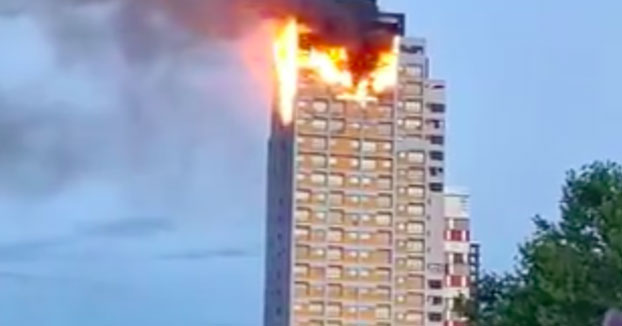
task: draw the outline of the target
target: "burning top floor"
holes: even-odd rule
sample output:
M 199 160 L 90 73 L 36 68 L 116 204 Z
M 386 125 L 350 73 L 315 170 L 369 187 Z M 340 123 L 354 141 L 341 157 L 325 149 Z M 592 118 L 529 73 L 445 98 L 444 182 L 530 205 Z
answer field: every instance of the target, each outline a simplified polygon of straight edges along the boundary
M 376 95 L 391 88 L 396 83 L 399 46 L 399 39 L 404 33 L 403 15 L 378 13 L 371 19 L 363 19 L 359 23 L 367 26 L 354 28 L 362 34 L 347 40 L 342 37 L 331 37 L 329 24 L 307 24 L 304 19 L 291 17 L 280 23 L 277 28 L 274 43 L 274 57 L 279 93 L 279 109 L 283 123 L 288 124 L 293 118 L 293 107 L 300 75 L 310 76 L 316 80 L 329 86 L 339 99 L 357 101 L 364 103 L 378 100 Z M 339 31 L 338 35 L 353 35 Z

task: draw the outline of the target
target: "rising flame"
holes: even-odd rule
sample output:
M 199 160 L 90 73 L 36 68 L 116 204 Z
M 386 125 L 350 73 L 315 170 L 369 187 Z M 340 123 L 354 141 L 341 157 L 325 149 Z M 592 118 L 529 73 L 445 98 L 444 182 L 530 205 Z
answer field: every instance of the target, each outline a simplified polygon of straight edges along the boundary
M 289 19 L 277 29 L 274 45 L 274 55 L 279 95 L 279 110 L 283 124 L 289 124 L 292 120 L 299 70 L 309 71 L 327 85 L 332 87 L 337 94 L 338 99 L 350 101 L 356 101 L 364 105 L 369 102 L 374 102 L 378 100 L 376 95 L 387 90 L 397 82 L 397 72 L 399 39 L 396 35 L 391 49 L 380 53 L 374 68 L 364 76 L 355 81 L 352 73 L 348 68 L 348 53 L 345 47 L 333 46 L 312 46 L 308 49 L 299 49 L 299 34 L 306 32 L 305 28 L 297 24 L 296 19 Z
M 278 82 L 278 87 L 279 113 L 284 124 L 289 124 L 293 117 L 293 109 L 298 78 L 298 67 L 297 63 L 298 43 L 298 39 L 299 33 L 297 24 L 294 19 L 290 19 L 278 30 L 273 47 L 275 63 L 276 74 Z

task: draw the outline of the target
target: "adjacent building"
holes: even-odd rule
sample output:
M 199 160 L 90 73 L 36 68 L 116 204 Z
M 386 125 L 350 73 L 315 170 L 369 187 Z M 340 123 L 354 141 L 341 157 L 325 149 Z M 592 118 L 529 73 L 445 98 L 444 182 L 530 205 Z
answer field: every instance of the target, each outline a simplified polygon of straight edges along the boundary
M 470 242 L 470 229 L 469 196 L 467 190 L 456 188 L 447 188 L 445 196 L 445 243 L 444 248 L 445 252 L 446 272 L 444 288 L 445 304 L 445 314 L 444 319 L 447 326 L 464 326 L 467 320 L 464 317 L 457 309 L 459 301 L 467 299 L 471 296 L 471 287 L 474 285 L 472 268 L 479 268 L 474 266 L 472 258 L 472 248 L 474 248 Z
M 468 216 L 464 194 L 444 192 L 445 83 L 430 78 L 425 40 L 403 37 L 400 45 L 397 86 L 379 95 L 376 101 L 364 103 L 342 99 L 319 80 L 301 70 L 295 103 L 294 121 L 284 125 L 276 112 L 272 118 L 269 146 L 265 317 L 265 326 L 405 326 L 457 324 L 450 312 L 452 298 L 469 289 L 468 252 L 469 244 Z M 396 30 L 403 31 L 403 15 L 383 16 L 383 23 L 395 24 Z

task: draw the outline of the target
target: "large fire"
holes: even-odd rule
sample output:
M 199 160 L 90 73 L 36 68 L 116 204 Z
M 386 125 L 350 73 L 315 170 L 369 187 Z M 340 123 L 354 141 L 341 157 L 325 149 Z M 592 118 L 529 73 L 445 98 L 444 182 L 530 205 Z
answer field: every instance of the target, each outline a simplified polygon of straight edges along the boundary
M 293 117 L 293 111 L 298 78 L 300 71 L 308 71 L 335 90 L 338 99 L 356 101 L 364 105 L 369 102 L 377 101 L 377 95 L 395 85 L 397 78 L 397 73 L 399 38 L 395 35 L 392 48 L 378 53 L 372 69 L 361 76 L 355 77 L 350 68 L 349 55 L 345 47 L 320 45 L 312 44 L 306 48 L 300 48 L 300 36 L 310 31 L 304 27 L 298 24 L 295 19 L 290 19 L 278 26 L 274 43 L 274 59 L 278 84 L 279 110 L 283 124 L 289 124 Z

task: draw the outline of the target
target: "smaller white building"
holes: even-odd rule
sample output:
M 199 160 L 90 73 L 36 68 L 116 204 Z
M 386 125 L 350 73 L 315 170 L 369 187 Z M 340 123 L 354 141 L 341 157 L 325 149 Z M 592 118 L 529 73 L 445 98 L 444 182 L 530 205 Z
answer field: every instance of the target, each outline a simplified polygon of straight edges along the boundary
M 466 325 L 467 320 L 459 315 L 454 309 L 456 302 L 461 296 L 467 298 L 470 296 L 471 279 L 472 279 L 469 255 L 471 242 L 470 229 L 469 198 L 468 190 L 461 188 L 446 188 L 444 204 L 445 210 L 445 228 L 444 237 L 445 241 L 444 246 L 445 251 L 446 273 L 444 288 L 445 310 L 445 317 L 444 315 L 445 326 L 462 326 Z

